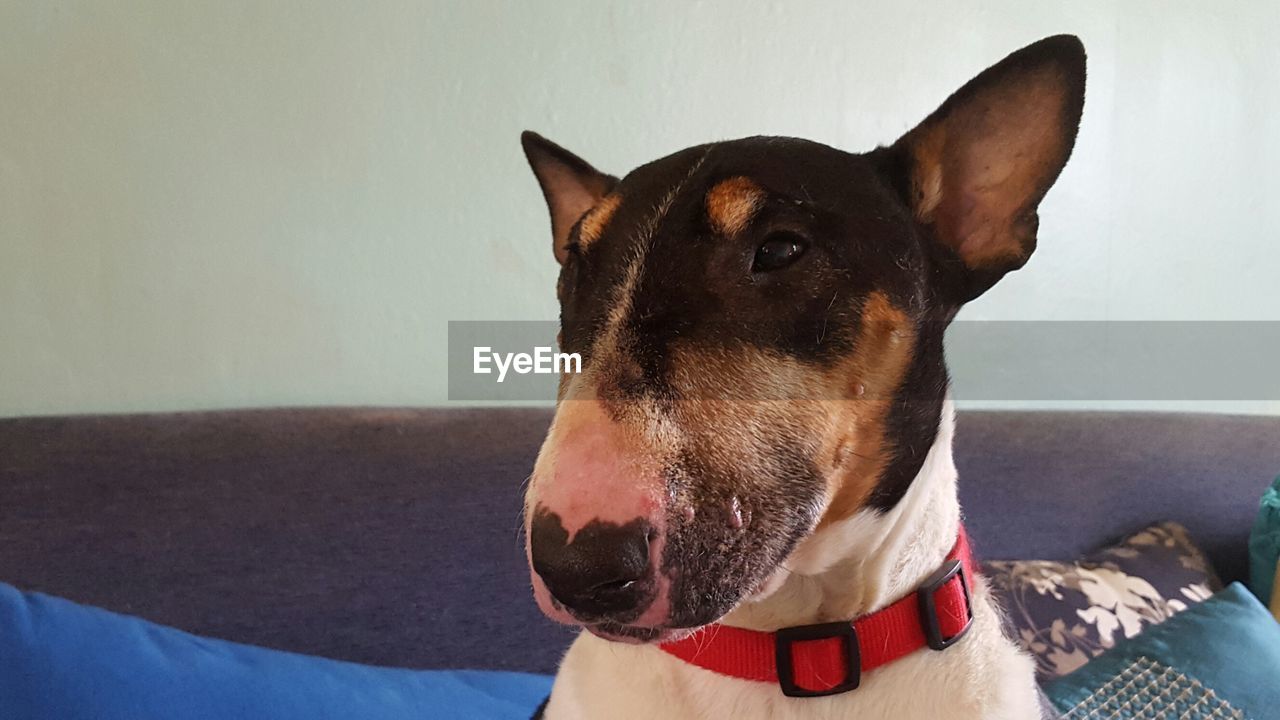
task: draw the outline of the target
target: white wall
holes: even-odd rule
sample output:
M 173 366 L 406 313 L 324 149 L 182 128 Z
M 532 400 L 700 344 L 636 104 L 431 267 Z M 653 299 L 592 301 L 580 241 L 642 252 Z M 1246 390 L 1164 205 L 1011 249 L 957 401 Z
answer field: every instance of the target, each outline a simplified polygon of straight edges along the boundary
M 992 3 L 790 2 L 251 2 L 56 2 L 8 0 L 0 4 L 0 414 L 305 404 L 430 404 L 444 402 L 446 320 L 554 318 L 554 269 L 542 201 L 519 153 L 518 132 L 533 127 L 615 173 L 692 143 L 758 133 L 799 135 L 854 150 L 893 140 L 975 72 L 1029 41 L 1063 31 L 1081 35 L 1090 53 L 1089 95 L 1076 155 L 1042 209 L 1041 247 L 1031 264 L 970 308 L 969 317 L 1036 319 L 1280 319 L 1280 2 L 1144 2 Z M 1255 403 L 1251 410 L 1280 411 L 1280 403 Z

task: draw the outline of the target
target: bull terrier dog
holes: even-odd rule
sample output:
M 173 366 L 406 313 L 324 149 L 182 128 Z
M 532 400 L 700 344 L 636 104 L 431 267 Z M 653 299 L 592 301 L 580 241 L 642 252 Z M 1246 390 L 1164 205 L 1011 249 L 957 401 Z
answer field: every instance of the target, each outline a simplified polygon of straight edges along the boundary
M 857 155 L 796 138 L 755 137 L 696 146 L 644 165 L 619 180 L 534 133 L 523 134 L 523 148 L 549 207 L 561 313 L 560 349 L 581 355 L 581 372 L 561 375 L 556 412 L 526 489 L 524 527 L 534 595 L 546 616 L 585 629 L 567 652 L 543 712 L 548 720 L 694 718 L 1028 720 L 1049 712 L 1034 682 L 1032 663 L 1003 632 L 1001 616 L 973 563 L 961 519 L 952 451 L 953 413 L 943 347 L 944 330 L 962 306 L 1026 263 L 1037 244 L 1038 205 L 1071 155 L 1084 102 L 1085 52 L 1077 37 L 1055 36 L 1022 48 L 975 77 L 896 143 Z

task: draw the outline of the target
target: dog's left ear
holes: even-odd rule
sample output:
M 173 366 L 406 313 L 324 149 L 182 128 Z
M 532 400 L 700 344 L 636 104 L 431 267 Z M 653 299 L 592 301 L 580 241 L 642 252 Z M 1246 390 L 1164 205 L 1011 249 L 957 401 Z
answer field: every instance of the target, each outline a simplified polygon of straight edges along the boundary
M 532 131 L 524 131 L 521 136 L 522 147 L 541 188 L 550 211 L 553 237 L 553 250 L 557 261 L 563 265 L 567 255 L 570 236 L 575 224 L 617 184 L 617 178 L 600 172 L 579 157 Z
M 1015 52 L 968 82 L 925 120 L 888 149 L 892 168 L 918 222 L 932 235 L 958 273 L 953 277 L 957 302 L 966 302 L 988 289 L 1005 274 L 1022 266 L 1035 248 L 1038 224 L 1037 205 L 1061 172 L 1073 147 L 1084 101 L 1085 55 L 1081 42 L 1075 36 L 1063 35 L 1045 39 Z

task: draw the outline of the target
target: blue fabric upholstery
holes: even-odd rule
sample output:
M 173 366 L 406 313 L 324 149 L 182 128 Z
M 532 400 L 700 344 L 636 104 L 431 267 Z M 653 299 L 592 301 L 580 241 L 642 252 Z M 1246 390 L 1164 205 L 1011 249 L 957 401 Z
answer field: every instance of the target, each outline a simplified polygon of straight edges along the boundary
M 422 720 L 439 717 L 493 720 L 526 720 L 550 690 L 549 677 L 505 672 L 412 671 L 358 665 L 203 638 L 133 618 L 38 594 L 25 594 L 0 583 L 0 717 L 9 720 L 173 720 Z
M 1274 718 L 1280 703 L 1280 625 L 1242 584 L 1235 583 L 1219 594 L 1130 639 L 1124 641 L 1075 672 L 1045 685 L 1045 692 L 1068 720 L 1087 717 L 1096 720 L 1131 718 Z

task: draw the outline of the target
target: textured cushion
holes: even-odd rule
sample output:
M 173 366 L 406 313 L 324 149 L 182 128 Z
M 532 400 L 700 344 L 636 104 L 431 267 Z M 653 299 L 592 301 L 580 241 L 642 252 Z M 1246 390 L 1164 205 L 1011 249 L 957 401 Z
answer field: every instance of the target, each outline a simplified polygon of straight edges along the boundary
M 0 583 L 0 716 L 7 720 L 173 720 L 418 720 L 435 717 L 484 720 L 525 720 L 550 690 L 549 677 L 499 672 L 412 671 L 364 666 L 213 640 L 47 596 L 21 593 Z
M 1044 690 L 1067 720 L 1118 720 L 1132 718 L 1182 720 L 1262 720 L 1276 717 L 1280 698 L 1280 626 L 1244 586 L 1236 583 L 1206 602 L 1194 606 L 1137 637 L 1123 641 L 1076 672 L 1047 684 Z
M 1204 600 L 1222 587 L 1206 558 L 1181 525 L 1167 521 L 1150 527 L 1114 545 L 1074 562 L 1032 560 L 987 562 L 984 569 L 1006 612 L 1012 633 L 1036 659 L 1037 671 L 1042 680 L 1070 673 L 1124 638 L 1136 636 L 1144 627 L 1162 622 L 1191 604 Z

